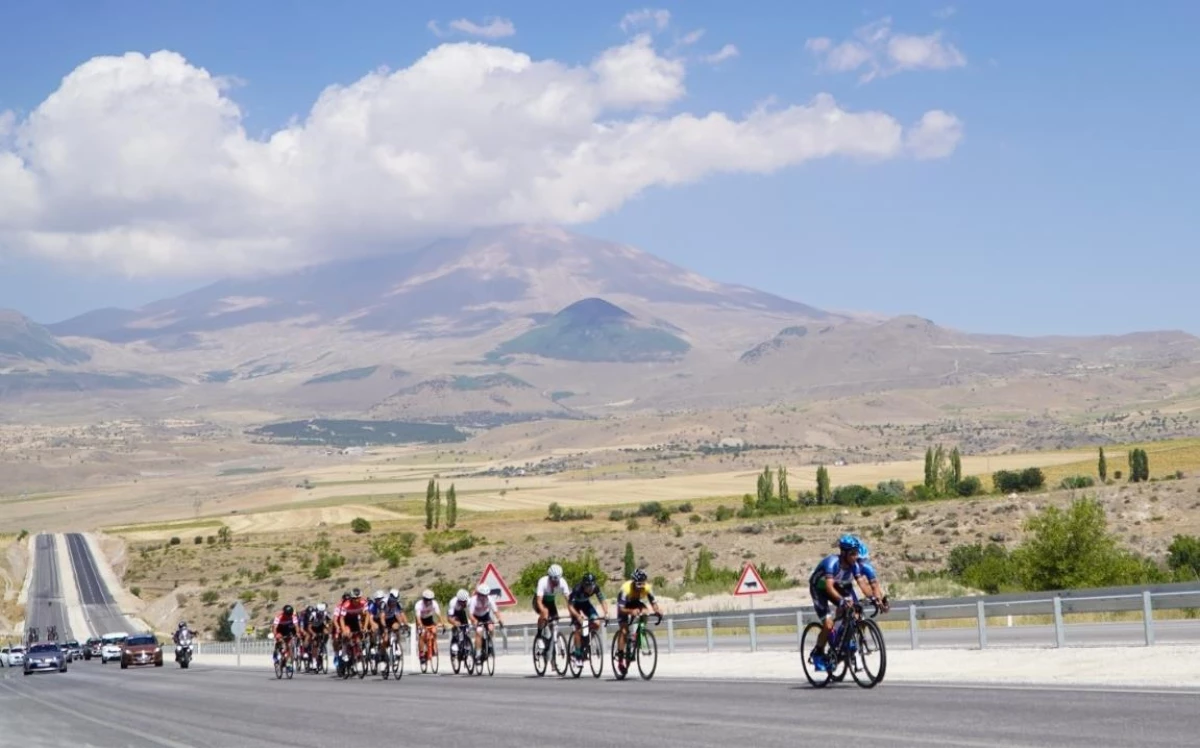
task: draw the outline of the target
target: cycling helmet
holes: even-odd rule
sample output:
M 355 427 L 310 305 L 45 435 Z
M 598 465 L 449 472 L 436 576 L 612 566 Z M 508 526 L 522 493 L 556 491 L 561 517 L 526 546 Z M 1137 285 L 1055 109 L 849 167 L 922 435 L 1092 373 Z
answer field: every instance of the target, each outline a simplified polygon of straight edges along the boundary
M 343 601 L 347 601 L 351 599 L 353 597 L 352 596 L 351 592 L 347 591 L 343 593 L 342 598 Z
M 859 547 L 860 540 L 852 534 L 844 534 L 839 538 L 838 543 L 839 548 L 842 552 L 857 551 Z
M 490 595 L 491 591 L 489 587 L 485 584 L 482 583 L 477 586 L 476 591 L 476 595 Z
M 592 573 L 588 572 L 583 575 L 581 579 L 582 584 L 586 586 L 593 586 L 596 582 L 596 576 Z
M 433 600 L 435 596 L 433 591 L 430 589 L 425 589 L 422 594 L 423 599 L 429 601 Z
M 292 605 L 289 604 L 284 606 L 283 613 L 290 616 L 294 613 L 294 609 Z
M 867 544 L 859 538 L 858 545 L 858 552 L 860 560 L 869 560 L 869 549 Z
M 396 588 L 391 588 L 389 592 L 389 597 L 399 600 L 400 596 L 400 591 Z
M 562 577 L 563 571 L 562 567 L 558 564 L 552 564 L 549 568 L 548 572 L 548 576 L 552 579 L 558 579 Z
M 374 599 L 376 600 L 380 600 L 384 599 L 385 595 L 384 590 L 380 589 L 375 592 Z
M 356 587 L 352 591 L 352 598 L 358 598 L 362 596 L 361 589 Z
M 319 612 L 325 612 L 327 607 L 326 603 L 322 602 L 317 604 L 316 609 Z
M 457 600 L 461 602 L 466 602 L 469 598 L 469 591 L 465 589 L 459 589 L 456 595 Z
M 644 584 L 648 579 L 647 573 L 642 569 L 638 568 L 632 573 L 631 580 L 636 584 Z
M 182 620 L 178 622 L 177 629 L 181 630 L 186 628 L 187 626 L 187 622 Z

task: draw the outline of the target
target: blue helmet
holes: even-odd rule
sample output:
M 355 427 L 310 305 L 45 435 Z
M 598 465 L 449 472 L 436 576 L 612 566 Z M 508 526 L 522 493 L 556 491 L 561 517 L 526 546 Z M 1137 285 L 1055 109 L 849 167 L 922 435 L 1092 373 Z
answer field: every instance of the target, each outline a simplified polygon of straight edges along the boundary
M 861 542 L 855 535 L 847 533 L 840 537 L 838 543 L 839 549 L 844 552 L 855 550 L 859 550 Z
M 858 551 L 860 560 L 869 560 L 869 549 L 867 544 L 863 540 L 859 539 L 858 542 Z

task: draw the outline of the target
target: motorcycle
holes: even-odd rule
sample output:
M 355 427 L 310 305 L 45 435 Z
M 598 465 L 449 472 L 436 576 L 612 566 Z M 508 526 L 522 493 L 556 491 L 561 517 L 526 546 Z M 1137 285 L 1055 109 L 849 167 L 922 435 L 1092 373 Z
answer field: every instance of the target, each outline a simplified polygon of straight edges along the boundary
M 175 649 L 175 657 L 176 661 L 182 669 L 188 669 L 193 653 L 192 637 L 189 635 L 180 639 Z

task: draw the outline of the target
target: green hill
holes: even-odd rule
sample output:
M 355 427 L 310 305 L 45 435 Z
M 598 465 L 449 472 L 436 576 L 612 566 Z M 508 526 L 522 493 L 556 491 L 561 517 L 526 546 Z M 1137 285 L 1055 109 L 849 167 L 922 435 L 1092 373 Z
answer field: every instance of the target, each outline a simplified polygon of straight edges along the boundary
M 588 298 L 572 304 L 536 327 L 500 345 L 488 355 L 493 359 L 510 354 L 527 354 L 553 359 L 590 362 L 641 362 L 677 360 L 692 348 L 685 340 L 665 330 L 645 324 L 623 309 L 599 298 Z

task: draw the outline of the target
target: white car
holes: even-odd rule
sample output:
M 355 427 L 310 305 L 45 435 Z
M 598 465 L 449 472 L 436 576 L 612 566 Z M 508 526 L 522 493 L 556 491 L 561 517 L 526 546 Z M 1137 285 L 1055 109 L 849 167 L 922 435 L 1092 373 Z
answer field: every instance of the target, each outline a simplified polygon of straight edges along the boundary
M 20 667 L 24 665 L 25 648 L 20 646 L 9 648 L 4 648 L 0 654 L 0 660 L 6 667 Z
M 128 635 L 126 632 L 113 632 L 103 635 L 100 655 L 102 664 L 112 661 L 120 661 L 122 656 L 123 647 Z

